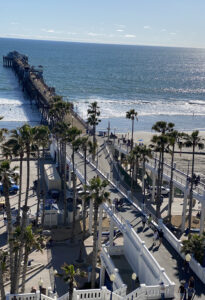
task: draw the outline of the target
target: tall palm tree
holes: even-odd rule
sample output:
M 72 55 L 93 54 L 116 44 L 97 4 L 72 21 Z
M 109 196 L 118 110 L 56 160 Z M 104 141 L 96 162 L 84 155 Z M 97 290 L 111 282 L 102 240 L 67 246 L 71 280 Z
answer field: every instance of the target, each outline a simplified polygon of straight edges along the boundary
M 57 274 L 57 276 L 62 277 L 65 282 L 68 283 L 69 283 L 69 300 L 72 300 L 73 298 L 73 293 L 74 287 L 76 287 L 77 286 L 76 277 L 82 276 L 80 277 L 85 277 L 85 272 L 81 271 L 79 270 L 81 269 L 74 269 L 76 268 L 72 265 L 69 265 L 65 263 L 64 264 L 61 268 L 63 270 L 63 274 Z
M 21 293 L 24 293 L 25 291 L 26 276 L 28 263 L 29 254 L 33 251 L 41 251 L 42 253 L 42 249 L 44 246 L 44 239 L 42 235 L 38 232 L 35 232 L 35 234 L 32 230 L 32 225 L 28 225 L 24 233 L 24 237 L 23 237 L 25 241 L 24 252 L 23 269 L 22 274 L 22 278 Z M 16 229 L 21 231 L 20 227 Z
M 7 266 L 6 261 L 8 253 L 6 251 L 2 250 L 0 250 L 0 286 L 1 298 L 2 300 L 6 300 L 4 285 L 4 275 L 7 269 Z
M 21 206 L 22 188 L 22 179 L 23 165 L 23 161 L 25 149 L 25 145 L 21 132 L 20 128 L 12 130 L 11 129 L 9 139 L 3 144 L 4 149 L 7 148 L 11 151 L 11 155 L 14 155 L 15 157 L 19 157 L 20 161 L 19 176 L 19 185 L 18 204 L 17 222 L 19 225 L 20 219 L 20 210 Z
M 43 150 L 43 160 L 44 158 L 45 147 L 47 147 L 49 143 L 49 131 L 48 126 L 42 125 L 40 125 L 35 127 L 34 137 L 35 141 L 35 149 L 37 153 L 37 159 L 38 163 L 37 172 L 37 182 L 38 180 L 37 189 L 37 201 L 36 220 L 36 227 L 38 224 L 39 213 L 40 205 L 40 150 Z M 43 209 L 42 226 L 43 228 L 44 222 L 44 215 L 45 203 L 43 203 Z M 45 190 L 44 191 L 43 189 L 43 200 L 45 199 L 44 194 L 45 194 Z M 46 189 L 45 188 L 45 184 L 43 184 L 44 189 Z
M 193 197 L 194 178 L 195 159 L 195 152 L 197 148 L 201 150 L 202 149 L 204 149 L 204 143 L 202 142 L 203 140 L 199 135 L 199 131 L 197 130 L 195 131 L 193 131 L 190 135 L 188 134 L 184 134 L 183 139 L 184 137 L 184 143 L 185 147 L 192 148 L 192 160 L 191 179 L 190 191 L 189 212 L 189 221 L 188 225 L 189 229 L 191 228 L 192 216 Z
M 92 126 L 93 128 L 93 144 L 96 145 L 96 126 L 102 121 L 99 119 L 100 113 L 99 106 L 98 106 L 96 101 L 89 105 L 89 107 L 87 111 L 88 115 L 88 119 L 87 120 L 88 124 Z M 95 154 L 93 154 L 93 161 L 95 158 Z
M 81 138 L 81 143 L 80 147 L 83 151 L 84 157 L 84 175 L 85 185 L 87 182 L 87 152 L 89 145 L 89 139 L 88 141 L 89 137 L 87 136 L 85 136 Z
M 149 161 L 149 158 L 152 158 L 152 152 L 151 148 L 147 147 L 149 146 L 143 145 L 141 145 L 139 150 L 140 152 L 140 158 L 142 162 L 142 190 L 144 198 L 145 201 L 145 178 L 146 172 L 145 163 Z
M 137 117 L 138 113 L 133 109 L 130 109 L 130 110 L 126 112 L 126 117 L 127 119 L 131 119 L 132 123 L 132 131 L 131 146 L 131 151 L 133 148 L 133 142 L 134 126 L 134 121 L 135 119 L 138 120 Z
M 168 123 L 164 121 L 158 121 L 152 126 L 152 130 L 156 131 L 157 132 L 161 134 L 157 135 L 154 135 L 152 138 L 150 147 L 160 154 L 159 157 L 158 177 L 157 188 L 157 192 L 156 207 L 157 217 L 159 218 L 161 217 L 160 208 L 162 203 L 161 198 L 161 190 L 163 182 L 163 178 L 164 158 L 164 154 L 167 150 L 168 138 L 167 134 L 173 131 L 174 125 L 173 123 Z
M 49 117 L 51 121 L 51 126 L 54 127 L 54 125 L 58 122 L 66 121 L 65 120 L 65 116 L 69 113 L 72 106 L 73 105 L 69 102 L 64 102 L 61 96 L 55 96 L 54 95 L 53 100 L 50 104 L 49 113 Z
M 11 288 L 11 292 L 15 292 L 14 287 L 14 275 L 15 277 L 14 268 L 14 264 L 15 264 L 14 260 L 14 256 L 13 233 L 12 219 L 10 202 L 9 193 L 9 189 L 11 184 L 10 179 L 10 178 L 14 176 L 16 168 L 10 168 L 10 162 L 5 160 L 0 163 L 0 180 L 3 184 L 3 191 L 5 199 L 6 208 L 7 224 L 8 237 L 9 251 L 9 266 L 10 272 Z
M 97 257 L 98 245 L 98 238 L 97 234 L 98 226 L 98 211 L 101 204 L 106 201 L 109 201 L 109 192 L 106 191 L 106 188 L 109 184 L 107 180 L 100 181 L 102 180 L 97 176 L 98 177 L 93 177 L 90 181 L 88 186 L 85 188 L 90 191 L 90 196 L 94 203 L 94 220 L 93 247 L 92 267 L 91 280 L 91 288 L 95 288 L 96 272 Z
M 181 150 L 182 144 L 181 140 L 180 142 L 181 133 L 176 130 L 173 131 L 167 134 L 168 136 L 168 152 L 170 153 L 171 157 L 171 168 L 170 183 L 169 188 L 170 190 L 169 195 L 168 212 L 168 219 L 171 223 L 171 212 L 173 200 L 173 188 L 174 188 L 173 184 L 174 166 L 174 156 L 176 144 Z

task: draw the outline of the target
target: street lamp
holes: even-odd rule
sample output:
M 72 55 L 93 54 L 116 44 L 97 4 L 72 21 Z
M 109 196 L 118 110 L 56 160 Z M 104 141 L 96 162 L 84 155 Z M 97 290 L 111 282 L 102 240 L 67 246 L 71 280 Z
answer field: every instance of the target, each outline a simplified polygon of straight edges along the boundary
M 187 267 L 187 273 L 189 273 L 189 263 L 191 260 L 191 256 L 188 252 L 185 257 L 185 259 Z
M 40 278 L 40 279 L 38 283 L 40 292 L 40 300 L 41 300 L 41 296 L 43 284 L 43 281 L 41 277 Z
M 112 295 L 113 287 L 113 283 L 115 280 L 115 274 L 111 274 L 110 277 L 111 285 L 111 289 L 110 300 L 112 300 Z
M 56 286 L 55 281 L 55 277 L 58 273 L 56 269 L 53 271 L 54 279 L 54 285 L 53 294 L 57 293 L 56 292 Z

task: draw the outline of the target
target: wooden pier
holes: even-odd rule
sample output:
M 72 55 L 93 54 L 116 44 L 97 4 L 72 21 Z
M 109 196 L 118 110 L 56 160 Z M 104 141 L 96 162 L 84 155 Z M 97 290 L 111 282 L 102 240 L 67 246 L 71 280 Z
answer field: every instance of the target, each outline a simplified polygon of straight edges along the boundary
M 42 118 L 42 123 L 50 124 L 51 122 L 49 115 L 49 109 L 53 101 L 54 97 L 59 96 L 55 92 L 55 87 L 50 87 L 44 82 L 43 75 L 43 67 L 39 66 L 35 68 L 29 65 L 27 56 L 19 53 L 16 51 L 8 53 L 8 55 L 3 57 L 3 66 L 5 67 L 12 68 L 18 78 L 19 82 L 22 87 L 23 91 L 27 94 L 32 105 L 33 100 L 40 111 Z M 76 113 L 71 109 L 71 111 L 66 117 L 66 121 L 80 129 L 81 129 L 84 134 L 88 130 L 88 126 L 86 122 Z

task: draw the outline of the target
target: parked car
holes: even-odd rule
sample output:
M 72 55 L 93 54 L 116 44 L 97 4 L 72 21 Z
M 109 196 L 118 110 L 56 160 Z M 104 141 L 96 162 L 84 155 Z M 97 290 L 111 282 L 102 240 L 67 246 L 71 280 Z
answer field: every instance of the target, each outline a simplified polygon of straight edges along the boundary
M 161 188 L 161 195 L 166 196 L 168 197 L 169 195 L 170 189 L 163 186 Z M 152 191 L 153 189 L 151 185 L 148 190 L 150 195 L 152 195 Z M 155 197 L 157 193 L 157 186 L 155 186 Z

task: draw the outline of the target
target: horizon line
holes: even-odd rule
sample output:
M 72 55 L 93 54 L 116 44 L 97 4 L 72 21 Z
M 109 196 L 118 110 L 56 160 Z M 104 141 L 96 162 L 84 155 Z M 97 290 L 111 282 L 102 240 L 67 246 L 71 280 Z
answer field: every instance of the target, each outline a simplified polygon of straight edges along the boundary
M 60 40 L 44 39 L 30 38 L 14 37 L 10 37 L 0 36 L 0 39 L 4 39 L 19 40 L 30 40 L 34 41 L 51 42 L 57 42 L 72 43 L 91 44 L 103 45 L 128 46 L 137 46 L 152 47 L 156 47 L 173 48 L 177 48 L 196 49 L 201 49 L 205 50 L 205 45 L 204 47 L 200 46 L 201 47 L 193 46 L 173 46 L 167 45 L 149 44 L 133 44 L 115 43 L 101 42 L 83 41 L 75 41 L 69 40 L 71 41 L 65 40 Z

